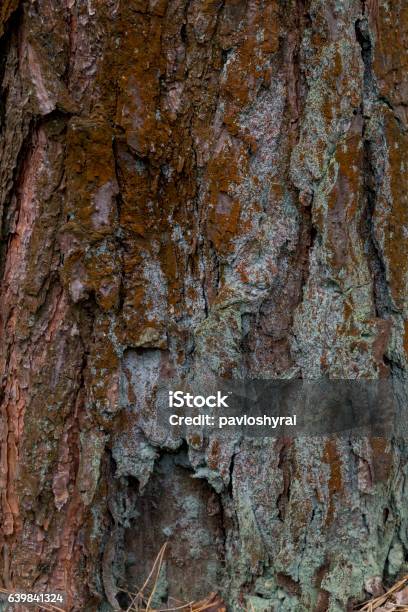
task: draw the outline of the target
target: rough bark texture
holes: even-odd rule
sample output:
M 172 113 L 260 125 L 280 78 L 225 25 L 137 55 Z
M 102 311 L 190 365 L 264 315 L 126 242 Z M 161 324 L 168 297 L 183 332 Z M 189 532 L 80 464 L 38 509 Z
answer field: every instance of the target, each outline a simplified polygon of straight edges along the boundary
M 404 383 L 408 364 L 408 129 L 408 4 L 402 0 L 4 0 L 0 8 L 0 70 L 1 338 L 2 408 L 0 425 L 1 581 L 6 589 L 66 590 L 69 610 L 117 610 L 120 586 L 133 590 L 143 581 L 163 541 L 171 542 L 160 594 L 192 600 L 219 588 L 230 609 L 343 611 L 404 571 L 408 545 L 407 448 L 401 443 L 379 439 L 316 439 L 243 441 L 220 446 L 216 440 L 162 441 L 138 427 L 138 411 L 127 406 L 148 406 L 151 391 L 163 371 L 180 375 L 208 370 L 227 376 L 372 378 L 390 376 Z

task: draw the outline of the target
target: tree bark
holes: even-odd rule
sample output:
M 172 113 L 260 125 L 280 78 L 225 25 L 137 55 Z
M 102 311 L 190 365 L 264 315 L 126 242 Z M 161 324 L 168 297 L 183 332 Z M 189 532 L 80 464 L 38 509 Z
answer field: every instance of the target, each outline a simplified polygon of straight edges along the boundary
M 0 72 L 1 336 L 2 407 L 0 425 L 1 585 L 8 590 L 65 591 L 67 610 L 110 610 L 129 605 L 123 590 L 136 591 L 146 577 L 163 542 L 170 542 L 156 597 L 192 600 L 220 590 L 229 610 L 347 610 L 405 571 L 408 547 L 407 450 L 404 442 L 379 438 L 348 439 L 343 437 L 243 440 L 220 445 L 216 439 L 164 442 L 140 426 L 136 406 L 148 407 L 155 384 L 166 371 L 179 376 L 207 371 L 226 376 L 269 378 L 391 378 L 404 386 L 408 364 L 408 170 L 408 6 L 401 0 L 27 0 L 6 0 L 0 9 Z

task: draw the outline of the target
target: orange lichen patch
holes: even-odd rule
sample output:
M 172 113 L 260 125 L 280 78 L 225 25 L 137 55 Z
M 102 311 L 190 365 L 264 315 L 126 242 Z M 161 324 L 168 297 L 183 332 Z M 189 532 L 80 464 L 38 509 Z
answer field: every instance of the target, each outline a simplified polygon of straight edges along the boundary
M 246 284 L 250 281 L 250 277 L 248 273 L 248 266 L 243 262 L 241 262 L 237 267 L 237 271 L 239 275 L 242 282 Z
M 257 1 L 248 12 L 246 18 L 250 27 L 248 33 L 238 46 L 233 57 L 228 65 L 226 74 L 221 90 L 227 101 L 224 121 L 227 126 L 234 126 L 237 114 L 252 98 L 258 87 L 269 74 L 264 72 L 264 63 L 270 54 L 275 53 L 279 47 L 280 16 L 278 3 L 274 0 L 266 5 Z
M 321 80 L 325 85 L 325 92 L 320 104 L 320 111 L 324 119 L 329 133 L 333 128 L 332 121 L 340 116 L 342 113 L 340 101 L 342 96 L 349 98 L 350 106 L 357 107 L 360 103 L 360 90 L 345 77 L 348 69 L 343 50 L 340 44 L 336 44 L 333 49 L 333 54 L 328 61 L 324 62 L 322 73 Z M 319 57 L 319 51 L 316 50 L 316 58 Z M 323 48 L 328 46 L 321 43 Z M 357 63 L 360 58 L 356 58 Z
M 121 42 L 120 53 L 116 62 L 118 96 L 115 122 L 124 128 L 128 145 L 140 155 L 154 154 L 160 156 L 162 147 L 169 141 L 170 131 L 167 125 L 159 119 L 156 113 L 160 84 L 158 76 L 165 68 L 161 51 L 162 23 L 160 16 L 135 13 L 130 5 L 123 8 L 121 13 L 120 38 Z
M 143 315 L 137 311 L 134 311 L 129 303 L 125 304 L 125 309 L 123 319 L 119 320 L 115 328 L 115 333 L 119 342 L 131 346 L 145 348 L 155 348 L 166 349 L 168 344 L 166 332 L 166 326 L 164 321 L 155 319 L 151 316 L 149 316 L 148 307 L 149 302 L 145 300 L 145 295 L 143 292 L 142 297 L 142 304 L 147 304 L 147 307 L 142 306 L 141 309 Z
M 188 436 L 188 443 L 195 449 L 199 449 L 202 447 L 203 443 L 203 438 L 198 434 L 192 434 Z
M 286 188 L 282 182 L 273 181 L 270 185 L 270 190 L 272 201 L 276 203 L 281 203 L 283 200 L 285 193 Z M 255 180 L 257 181 L 253 181 L 258 185 L 259 183 L 259 179 Z
M 323 461 L 329 466 L 328 493 L 329 498 L 328 503 L 326 517 L 326 522 L 329 526 L 333 522 L 335 513 L 335 502 L 338 495 L 342 493 L 343 489 L 342 464 L 335 440 L 328 440 L 325 445 L 323 453 Z
M 296 504 L 291 501 L 290 506 L 287 510 L 287 513 L 291 516 L 293 541 L 298 544 L 304 537 L 305 531 L 310 523 L 310 519 L 313 512 L 313 505 L 311 499 L 302 499 L 300 503 L 299 499 Z
M 350 350 L 353 352 L 360 352 L 360 354 L 362 354 L 366 353 L 369 346 L 368 342 L 365 340 L 360 339 L 358 340 L 354 340 L 350 342 Z M 355 328 L 353 328 L 348 330 L 350 335 L 352 336 L 353 334 L 357 336 L 359 335 L 359 330 Z
M 95 325 L 94 336 L 94 340 L 90 348 L 89 359 L 89 366 L 85 372 L 85 376 L 88 387 L 90 390 L 90 399 L 95 409 L 95 416 L 101 419 L 101 423 L 104 423 L 104 419 L 103 412 L 110 413 L 115 413 L 119 407 L 119 377 L 120 361 L 112 339 L 110 330 L 111 322 L 108 317 L 100 317 Z
M 188 213 L 188 202 L 193 197 L 195 189 L 190 180 L 181 181 L 171 161 L 162 166 L 157 167 L 147 159 L 137 159 L 129 153 L 122 139 L 118 141 L 118 149 L 117 158 L 122 197 L 119 221 L 125 236 L 125 247 L 122 262 L 123 273 L 126 278 L 124 308 L 125 327 L 135 343 L 147 328 L 156 328 L 162 340 L 164 332 L 162 323 L 167 307 L 172 311 L 173 316 L 184 311 L 183 300 L 184 293 L 183 280 L 185 268 L 185 254 L 192 235 L 191 228 L 194 224 L 194 217 Z M 153 313 L 151 293 L 147 290 L 153 268 L 156 272 L 157 282 L 167 297 L 167 306 L 163 302 L 163 309 L 160 315 Z M 185 162 L 185 170 L 190 166 L 191 160 L 186 155 Z M 174 235 L 177 230 L 177 241 Z M 191 251 L 195 250 L 191 244 Z
M 122 135 L 116 139 L 117 145 L 117 161 L 121 192 L 121 205 L 119 222 L 132 237 L 148 238 L 151 233 L 158 228 L 160 222 L 157 202 L 158 194 L 158 180 L 159 170 L 151 167 L 147 159 L 136 158 L 128 151 Z M 146 249 L 148 246 L 148 241 L 146 241 Z
M 372 344 L 372 350 L 373 356 L 377 364 L 384 367 L 384 355 L 387 349 L 390 337 L 392 325 L 392 322 L 388 320 L 379 319 L 375 319 L 372 321 L 375 326 L 377 333 L 375 338 Z M 388 373 L 388 368 L 384 371 Z
M 334 270 L 339 270 L 344 267 L 353 269 L 356 264 L 361 260 L 361 244 L 359 244 L 357 228 L 360 220 L 358 214 L 362 185 L 362 169 L 363 153 L 361 142 L 361 128 L 360 121 L 355 121 L 348 138 L 339 145 L 336 151 L 335 162 L 337 169 L 337 176 L 335 184 L 328 198 L 328 215 L 322 220 L 325 225 L 326 246 L 328 250 L 329 260 Z M 354 227 L 354 232 L 350 229 Z
M 214 306 L 222 306 L 229 303 L 233 303 L 237 298 L 237 296 L 233 289 L 228 284 L 222 284 L 218 291 L 216 296 L 214 302 L 213 301 Z
M 339 49 L 337 47 L 335 54 L 333 63 L 331 71 L 333 78 L 338 79 L 336 78 L 343 77 L 344 75 L 344 71 L 342 59 L 342 54 L 341 54 Z
M 366 318 L 363 320 L 355 317 L 355 311 L 350 300 L 344 301 L 343 316 L 343 321 L 337 328 L 337 333 L 338 337 L 347 338 L 347 344 L 354 357 L 363 356 L 370 356 L 370 361 L 374 369 L 381 378 L 387 377 L 389 373 L 389 369 L 384 362 L 384 356 L 388 346 L 392 323 L 387 320 L 376 318 Z
M 248 106 L 255 98 L 261 87 L 268 89 L 271 83 L 272 76 L 275 72 L 271 64 L 271 56 L 279 50 L 282 18 L 278 2 L 269 2 L 266 7 L 262 2 L 254 2 L 247 6 L 246 12 L 236 7 L 230 9 L 236 17 L 236 31 L 225 33 L 226 23 L 221 23 L 220 38 L 222 46 L 231 50 L 223 69 L 220 85 L 223 103 L 223 122 L 227 127 L 229 133 L 242 139 L 252 153 L 256 152 L 258 144 L 245 127 L 245 122 L 241 120 Z M 244 36 L 239 35 L 244 23 L 249 28 Z M 235 17 L 229 24 L 235 21 Z
M 352 302 L 349 299 L 345 299 L 343 303 L 343 313 L 344 321 L 345 323 L 349 322 L 352 317 L 354 313 L 354 310 Z
M 207 453 L 207 462 L 210 469 L 216 469 L 219 465 L 220 455 L 221 451 L 220 444 L 219 440 L 216 439 L 211 441 L 210 447 Z
M 405 2 L 396 1 L 391 3 L 379 3 L 379 10 L 376 16 L 377 29 L 376 30 L 377 40 L 374 48 L 373 67 L 380 90 L 379 94 L 390 101 L 402 118 L 407 119 L 406 112 L 404 106 L 407 102 L 407 87 L 408 57 L 407 53 L 408 45 L 408 7 Z
M 220 192 L 216 206 L 210 208 L 207 219 L 208 227 L 208 236 L 211 241 L 218 252 L 226 252 L 229 241 L 235 236 L 238 225 L 240 210 L 240 206 L 239 202 L 233 200 L 226 194 Z
M 203 0 L 199 3 L 194 3 L 189 7 L 188 16 L 188 20 L 191 25 L 192 32 L 196 41 L 201 44 L 208 41 L 213 37 L 217 24 L 217 17 L 219 10 L 219 3 L 215 0 Z
M 168 306 L 170 310 L 173 308 L 178 310 L 183 307 L 181 294 L 183 269 L 180 264 L 179 253 L 176 247 L 170 239 L 164 241 L 159 254 L 162 264 L 161 268 L 165 277 L 167 280 L 167 286 Z
M 85 261 L 87 274 L 86 284 L 87 288 L 94 291 L 98 303 L 101 308 L 106 311 L 113 310 L 118 306 L 120 285 L 120 267 L 115 250 L 112 244 L 104 244 L 104 249 L 93 251 L 86 257 Z
M 332 100 L 330 96 L 326 96 L 323 101 L 321 109 L 323 117 L 324 117 L 329 126 L 331 122 L 335 117 Z
M 66 163 L 67 183 L 67 197 L 65 211 L 68 221 L 64 230 L 90 242 L 98 240 L 105 235 L 110 233 L 113 225 L 116 211 L 114 199 L 117 193 L 117 185 L 112 145 L 112 132 L 107 124 L 75 119 L 70 125 L 67 137 L 68 146 Z
M 376 482 L 386 482 L 391 474 L 392 466 L 392 456 L 391 449 L 388 439 L 378 437 L 374 437 L 370 439 L 372 451 L 372 459 L 373 477 Z
M 241 143 L 224 134 L 219 140 L 214 156 L 209 162 L 207 172 L 209 183 L 209 202 L 207 216 L 207 231 L 210 239 L 219 253 L 226 254 L 232 249 L 231 241 L 237 233 L 241 205 L 234 193 L 234 188 L 241 182 L 247 166 L 247 155 Z
M 247 168 L 247 154 L 242 144 L 239 140 L 232 137 L 224 130 L 220 135 L 215 144 L 213 153 L 207 167 L 207 173 L 211 182 L 210 189 L 211 200 L 214 205 L 220 191 L 227 193 L 232 186 L 241 182 Z
M 99 122 L 77 120 L 72 122 L 68 134 L 68 145 L 66 165 L 67 187 L 67 197 L 64 211 L 66 222 L 62 230 L 60 243 L 65 257 L 62 277 L 70 289 L 72 298 L 77 301 L 94 292 L 101 307 L 106 310 L 114 309 L 118 303 L 119 281 L 119 264 L 112 241 L 105 240 L 114 233 L 117 221 L 117 201 L 118 189 L 112 143 L 112 133 L 107 125 Z
M 388 173 L 390 188 L 390 194 L 383 193 L 374 212 L 374 217 L 376 225 L 376 232 L 383 250 L 390 290 L 397 307 L 402 309 L 407 297 L 407 290 L 408 260 L 407 256 L 408 246 L 408 191 L 406 157 L 406 152 L 408 145 L 408 138 L 401 130 L 393 117 L 388 112 L 385 117 L 385 132 L 388 148 Z

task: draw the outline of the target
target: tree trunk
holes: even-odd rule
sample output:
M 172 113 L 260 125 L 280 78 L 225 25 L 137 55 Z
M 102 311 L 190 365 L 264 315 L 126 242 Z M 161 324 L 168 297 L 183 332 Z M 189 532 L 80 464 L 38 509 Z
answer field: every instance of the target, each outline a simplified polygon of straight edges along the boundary
M 206 370 L 225 377 L 290 378 L 390 378 L 404 384 L 408 365 L 408 169 L 408 8 L 403 0 L 4 0 L 0 10 L 0 79 L 1 327 L 2 408 L 0 425 L 1 585 L 11 591 L 66 592 L 66 610 L 111 610 L 130 605 L 124 590 L 135 592 L 143 584 L 164 541 L 168 547 L 155 598 L 189 601 L 219 590 L 230 611 L 346 610 L 404 572 L 408 549 L 407 450 L 402 442 L 378 438 L 348 439 L 344 437 L 242 440 L 220 445 L 217 439 L 164 442 L 140 424 L 137 406 L 145 410 L 162 375 L 192 376 Z

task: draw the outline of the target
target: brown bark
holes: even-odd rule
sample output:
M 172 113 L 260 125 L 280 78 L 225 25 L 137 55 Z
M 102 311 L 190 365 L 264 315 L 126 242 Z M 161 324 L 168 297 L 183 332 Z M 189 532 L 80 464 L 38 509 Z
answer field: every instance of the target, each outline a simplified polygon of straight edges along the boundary
M 138 411 L 148 408 L 153 388 L 164 372 L 180 376 L 208 371 L 227 376 L 369 378 L 390 377 L 406 388 L 408 295 L 407 116 L 408 9 L 405 2 L 344 0 L 6 0 L 0 9 L 0 62 L 1 338 L 2 406 L 0 426 L 1 582 L 8 589 L 67 592 L 67 610 L 119 610 L 120 588 L 137 589 L 164 541 L 170 542 L 161 594 L 187 600 L 220 590 L 230 610 L 345 610 L 404 571 L 407 548 L 406 446 L 393 440 L 335 438 L 230 442 L 163 440 L 139 426 Z

